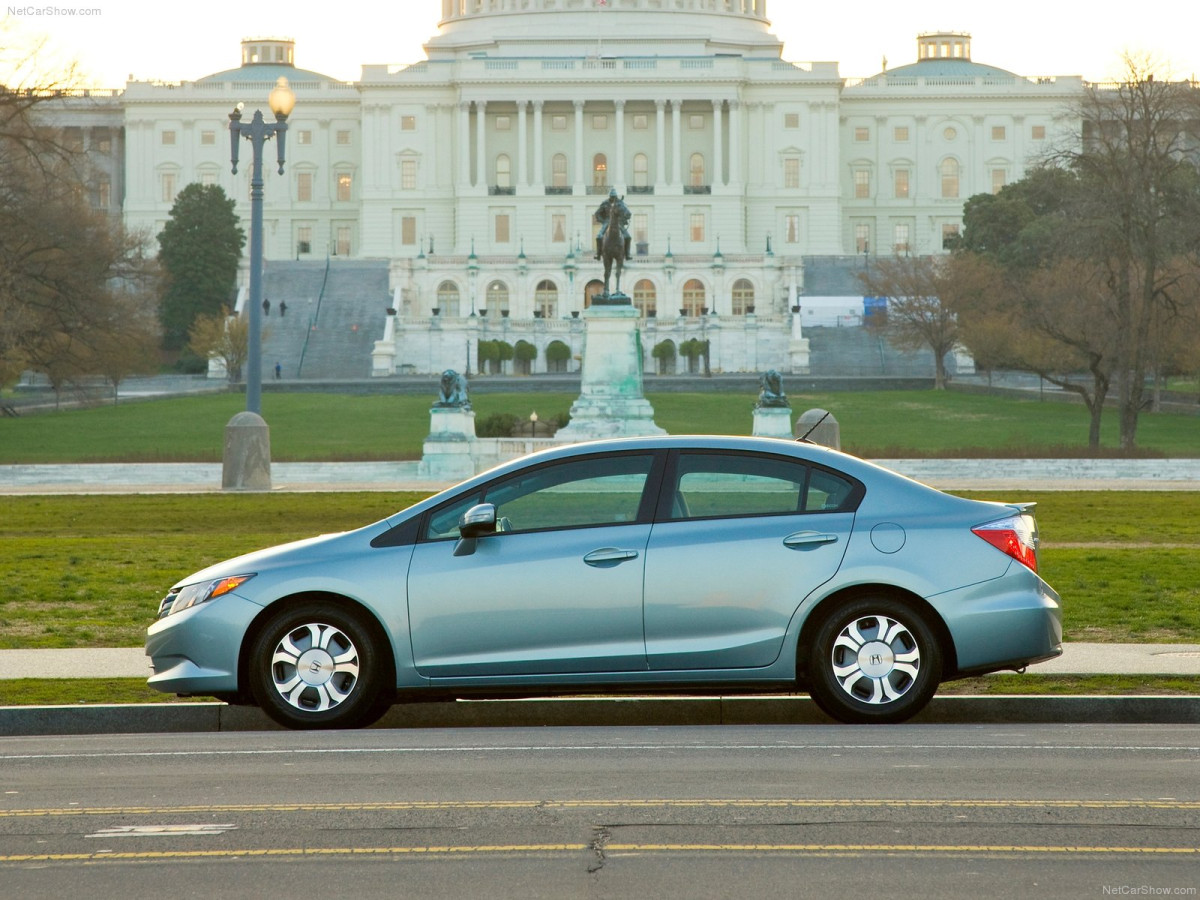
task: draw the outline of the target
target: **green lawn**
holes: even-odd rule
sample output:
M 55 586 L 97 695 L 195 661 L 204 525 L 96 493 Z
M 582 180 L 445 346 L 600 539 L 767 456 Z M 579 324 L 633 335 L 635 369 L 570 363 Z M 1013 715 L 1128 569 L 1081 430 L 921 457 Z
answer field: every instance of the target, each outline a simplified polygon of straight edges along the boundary
M 943 456 L 1086 456 L 1087 416 L 1081 405 L 992 397 L 952 392 L 898 391 L 789 396 L 795 416 L 814 406 L 830 410 L 840 422 L 845 450 L 876 458 Z M 244 407 L 244 397 L 233 393 L 182 397 L 0 419 L 0 464 L 120 461 L 220 461 L 227 421 Z M 417 459 L 429 427 L 430 396 L 367 396 L 269 392 L 263 395 L 263 413 L 271 427 L 272 458 L 277 461 Z M 671 433 L 747 434 L 751 431 L 754 395 L 665 393 L 647 395 L 655 409 L 657 423 Z M 1194 456 L 1200 453 L 1200 416 L 1144 413 L 1139 425 L 1139 446 L 1145 452 L 1162 456 Z M 533 410 L 543 420 L 566 415 L 575 397 L 568 393 L 477 394 L 472 400 L 478 421 L 500 411 L 526 419 Z M 1110 413 L 1105 420 L 1104 445 L 1116 446 L 1116 416 Z
M 0 497 L 0 648 L 139 646 L 164 592 L 173 582 L 210 563 L 276 543 L 365 525 L 416 502 L 423 494 L 352 493 L 243 495 L 209 494 L 198 495 Z M 1042 573 L 1064 598 L 1067 640 L 1200 643 L 1200 492 L 1022 492 L 1018 499 L 1037 501 L 1043 542 Z

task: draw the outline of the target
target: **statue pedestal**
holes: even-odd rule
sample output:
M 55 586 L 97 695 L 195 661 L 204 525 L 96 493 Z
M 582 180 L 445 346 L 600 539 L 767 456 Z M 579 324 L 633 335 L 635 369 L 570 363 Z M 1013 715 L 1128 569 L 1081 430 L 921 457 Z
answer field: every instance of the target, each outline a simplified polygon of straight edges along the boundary
M 771 437 L 790 439 L 794 439 L 791 420 L 791 409 L 787 407 L 760 407 L 754 409 L 752 436 Z
M 604 304 L 594 304 L 583 313 L 585 327 L 580 395 L 570 410 L 570 423 L 556 433 L 554 441 L 564 443 L 615 437 L 665 435 L 665 431 L 653 422 L 653 407 L 643 396 L 642 361 L 637 310 L 628 302 L 613 303 L 614 295 Z
M 472 410 L 460 407 L 436 408 L 430 410 L 431 422 L 430 433 L 423 444 L 422 458 L 418 468 L 419 476 L 424 479 L 442 481 L 456 481 L 475 475 L 475 465 L 472 453 L 472 444 L 476 441 L 475 415 Z

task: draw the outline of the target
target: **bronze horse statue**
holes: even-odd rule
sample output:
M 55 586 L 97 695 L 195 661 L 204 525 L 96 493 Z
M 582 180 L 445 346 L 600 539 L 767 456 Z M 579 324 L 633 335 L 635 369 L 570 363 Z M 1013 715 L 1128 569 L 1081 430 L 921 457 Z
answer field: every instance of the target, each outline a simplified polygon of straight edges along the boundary
M 620 280 L 625 259 L 626 251 L 619 205 L 614 203 L 608 207 L 608 221 L 600 251 L 604 269 L 604 297 L 610 297 L 609 283 L 615 261 L 616 276 L 613 294 L 620 294 Z

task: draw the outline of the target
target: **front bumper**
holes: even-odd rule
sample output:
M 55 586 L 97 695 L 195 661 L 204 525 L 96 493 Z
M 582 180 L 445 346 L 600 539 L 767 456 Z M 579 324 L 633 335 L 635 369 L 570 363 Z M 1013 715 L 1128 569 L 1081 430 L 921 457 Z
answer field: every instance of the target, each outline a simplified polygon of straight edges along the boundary
M 234 594 L 227 595 L 157 621 L 147 629 L 146 654 L 150 657 L 152 674 L 148 681 L 149 686 L 165 693 L 188 694 L 232 694 L 238 691 L 238 662 L 244 635 L 262 607 Z

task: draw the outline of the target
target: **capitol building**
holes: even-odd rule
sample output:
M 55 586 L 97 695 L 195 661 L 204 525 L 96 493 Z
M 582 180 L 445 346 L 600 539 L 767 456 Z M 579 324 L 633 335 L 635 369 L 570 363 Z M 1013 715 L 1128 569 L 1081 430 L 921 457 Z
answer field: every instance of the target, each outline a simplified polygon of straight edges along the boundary
M 864 78 L 844 78 L 835 62 L 786 61 L 762 0 L 481 0 L 440 0 L 442 19 L 419 62 L 363 66 L 360 80 L 348 84 L 299 67 L 303 48 L 286 39 L 244 40 L 239 66 L 181 84 L 133 80 L 110 96 L 65 99 L 55 114 L 98 162 L 92 202 L 153 235 L 162 229 L 179 189 L 191 182 L 221 185 L 249 221 L 249 168 L 230 174 L 228 116 L 238 102 L 266 111 L 266 95 L 284 75 L 298 98 L 288 123 L 286 173 L 266 175 L 265 240 L 267 298 L 288 304 L 287 318 L 270 317 L 264 364 L 301 377 L 488 369 L 478 347 L 497 341 L 527 347 L 505 371 L 576 371 L 583 333 L 580 317 L 602 285 L 601 264 L 593 259 L 596 207 L 614 187 L 631 211 L 632 254 L 621 283 L 640 312 L 646 372 L 675 363 L 659 346 L 706 340 L 713 371 L 810 371 L 807 328 L 861 323 L 865 303 L 856 275 L 877 256 L 941 253 L 961 227 L 964 201 L 973 194 L 997 191 L 1079 131 L 1070 109 L 1085 87 L 1078 76 L 1024 76 L 972 60 L 969 34 L 931 33 L 915 36 L 914 61 Z M 338 339 L 324 351 L 350 368 L 322 371 L 317 344 Z

